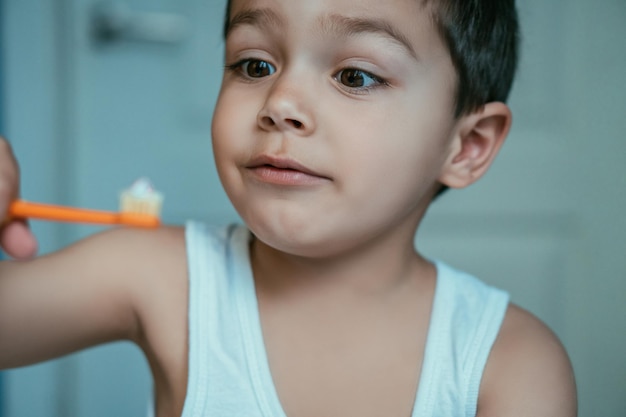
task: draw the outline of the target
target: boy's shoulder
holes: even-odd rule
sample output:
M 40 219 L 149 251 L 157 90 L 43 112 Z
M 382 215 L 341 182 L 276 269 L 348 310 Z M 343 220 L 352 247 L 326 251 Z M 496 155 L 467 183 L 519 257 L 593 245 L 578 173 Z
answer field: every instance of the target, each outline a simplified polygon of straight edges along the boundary
M 86 262 L 85 270 L 105 268 L 109 271 L 108 279 L 120 281 L 120 286 L 135 292 L 138 298 L 150 298 L 149 294 L 154 291 L 159 292 L 163 291 L 164 287 L 185 287 L 187 275 L 187 261 L 185 235 L 185 228 L 175 226 L 166 226 L 155 229 L 117 228 L 98 233 L 89 237 L 77 244 L 75 248 L 69 248 L 69 252 L 76 251 L 78 256 L 67 256 L 77 263 Z
M 500 416 L 534 416 L 575 417 L 577 412 L 576 391 L 572 367 L 566 352 L 558 338 L 543 322 L 527 311 L 511 303 L 508 309 L 499 334 L 495 342 L 485 369 L 481 384 L 477 417 Z
M 87 238 L 84 243 L 89 246 L 92 239 L 94 248 L 99 247 L 112 256 L 116 256 L 128 258 L 129 262 L 134 263 L 144 267 L 181 257 L 185 255 L 185 228 L 180 226 L 163 226 L 156 229 L 126 228 L 126 227 L 111 229 Z
M 186 261 L 185 229 L 183 227 L 166 226 L 156 229 L 145 229 L 121 227 L 107 230 L 92 235 L 50 256 L 50 267 L 59 265 L 59 269 L 70 275 L 76 275 L 77 281 L 82 274 L 84 281 L 95 281 L 102 285 L 117 286 L 121 291 L 147 294 L 173 281 L 178 281 L 175 285 L 179 286 L 185 282 L 187 274 Z M 48 263 L 45 255 L 41 262 Z
M 93 262 L 99 259 L 116 259 L 124 262 L 118 266 L 121 268 L 148 267 L 162 263 L 185 254 L 185 228 L 178 226 L 164 226 L 154 229 L 149 229 L 126 227 L 114 228 L 95 233 L 58 252 L 62 256 L 74 257 L 76 252 L 82 253 L 86 261 Z
M 109 333 L 113 337 L 133 340 L 146 350 L 161 349 L 162 342 L 156 331 L 160 325 L 162 330 L 176 317 L 178 326 L 185 327 L 187 295 L 187 261 L 184 228 L 167 226 L 156 229 L 116 228 L 93 234 L 57 252 L 24 263 L 23 276 L 47 276 L 40 285 L 51 290 L 55 287 L 71 288 L 72 297 L 53 297 L 49 303 L 58 303 L 52 310 L 64 303 L 74 317 L 82 317 L 84 321 L 90 323 L 94 333 Z M 113 333 L 109 328 L 116 328 Z
M 63 269 L 71 273 L 90 273 L 98 275 L 102 278 L 136 281 L 140 281 L 145 278 L 154 283 L 161 276 L 166 276 L 176 270 L 185 273 L 186 257 L 185 231 L 183 227 L 166 226 L 155 229 L 144 229 L 123 227 L 106 230 L 89 236 L 57 252 L 34 261 L 38 262 L 47 263 L 46 258 L 51 257 L 51 263 L 63 265 Z
M 187 372 L 187 334 L 188 278 L 186 231 L 184 227 L 168 226 L 153 230 L 123 228 L 110 230 L 91 237 L 80 243 L 93 255 L 101 251 L 100 258 L 111 264 L 111 279 L 118 282 L 112 285 L 129 300 L 127 304 L 131 306 L 135 324 L 131 330 L 128 338 L 134 341 L 144 352 L 155 372 L 155 385 L 160 391 L 159 408 L 180 410 L 185 396 Z

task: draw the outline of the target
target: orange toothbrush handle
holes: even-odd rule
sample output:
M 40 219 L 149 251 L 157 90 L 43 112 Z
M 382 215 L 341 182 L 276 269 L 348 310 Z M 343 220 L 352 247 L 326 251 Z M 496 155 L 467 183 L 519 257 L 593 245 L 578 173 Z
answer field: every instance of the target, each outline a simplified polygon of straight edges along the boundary
M 9 206 L 9 216 L 16 218 L 29 218 L 58 221 L 81 222 L 111 224 L 116 223 L 116 214 L 114 213 L 74 208 L 22 201 L 23 200 L 16 200 Z
M 21 200 L 16 200 L 11 203 L 8 214 L 10 218 L 29 218 L 54 221 L 86 223 L 103 224 L 124 224 L 142 227 L 157 227 L 160 223 L 158 217 L 146 214 L 124 213 L 85 209 L 54 205 L 38 203 L 28 202 Z

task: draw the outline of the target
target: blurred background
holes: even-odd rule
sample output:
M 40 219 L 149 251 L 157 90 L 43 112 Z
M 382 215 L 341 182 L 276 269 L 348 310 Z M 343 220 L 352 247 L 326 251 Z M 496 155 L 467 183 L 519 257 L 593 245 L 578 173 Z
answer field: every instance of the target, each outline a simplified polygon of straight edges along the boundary
M 511 292 L 512 298 L 547 322 L 561 338 L 573 361 L 579 387 L 580 417 L 626 417 L 626 218 L 626 142 L 622 136 L 626 130 L 626 2 L 622 0 L 527 0 L 518 2 L 523 34 L 521 65 L 510 103 L 515 115 L 514 128 L 498 160 L 483 181 L 465 190 L 451 192 L 434 204 L 419 234 L 418 247 L 428 255 L 443 259 Z M 118 192 L 139 176 L 149 176 L 166 195 L 164 221 L 180 224 L 191 217 L 218 224 L 238 220 L 223 192 L 214 169 L 210 144 L 210 121 L 222 73 L 223 0 L 0 0 L 0 132 L 10 139 L 22 167 L 22 196 L 31 200 L 116 210 Z M 0 417 L 45 416 L 143 416 L 152 391 L 149 371 L 140 350 L 129 344 L 115 343 L 45 363 L 0 373 Z M 32 222 L 44 254 L 98 230 L 88 227 Z

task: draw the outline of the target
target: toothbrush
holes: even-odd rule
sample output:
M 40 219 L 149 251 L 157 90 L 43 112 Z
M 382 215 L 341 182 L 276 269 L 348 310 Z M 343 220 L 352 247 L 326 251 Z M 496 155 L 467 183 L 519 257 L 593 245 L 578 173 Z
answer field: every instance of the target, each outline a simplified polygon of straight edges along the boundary
M 78 208 L 56 205 L 29 202 L 17 199 L 9 205 L 8 218 L 26 218 L 55 221 L 99 224 L 122 225 L 149 228 L 157 228 L 160 224 L 159 216 L 163 200 L 163 195 L 155 190 L 148 178 L 142 177 L 135 181 L 129 188 L 122 191 L 120 195 L 120 212 L 104 211 Z
M 77 208 L 57 205 L 37 203 L 20 200 L 15 200 L 10 204 L 8 212 L 9 218 L 27 218 L 53 221 L 83 223 L 121 225 L 149 228 L 157 228 L 160 224 L 159 216 L 152 213 L 147 212 L 137 212 L 123 211 L 117 212 L 96 210 Z

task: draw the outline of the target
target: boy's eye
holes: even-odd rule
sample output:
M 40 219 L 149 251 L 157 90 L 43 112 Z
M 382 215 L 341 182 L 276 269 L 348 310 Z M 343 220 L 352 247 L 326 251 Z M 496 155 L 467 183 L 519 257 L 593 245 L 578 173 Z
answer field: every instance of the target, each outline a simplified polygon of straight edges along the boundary
M 276 70 L 272 65 L 265 61 L 253 59 L 249 59 L 241 62 L 237 65 L 242 73 L 247 76 L 251 78 L 259 78 L 266 77 L 273 74 Z
M 347 87 L 352 88 L 367 88 L 375 86 L 384 82 L 381 79 L 369 73 L 362 70 L 351 68 L 342 70 L 336 74 L 335 78 L 342 84 Z

